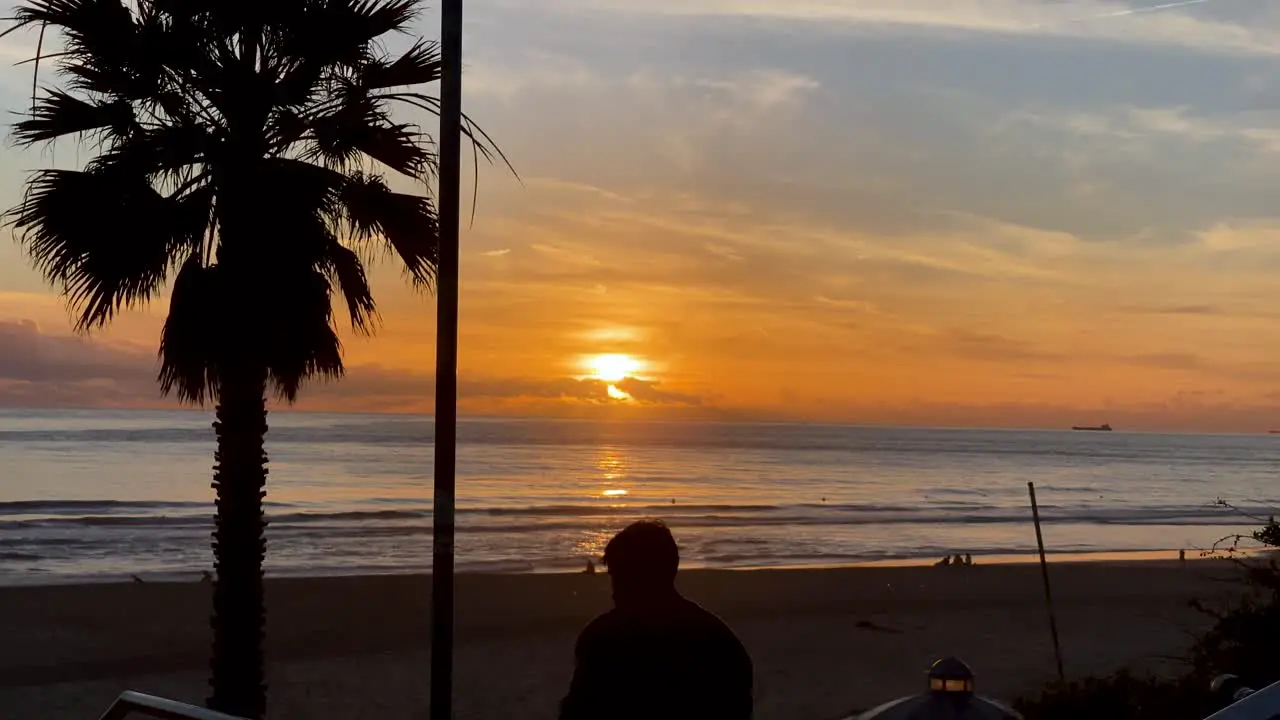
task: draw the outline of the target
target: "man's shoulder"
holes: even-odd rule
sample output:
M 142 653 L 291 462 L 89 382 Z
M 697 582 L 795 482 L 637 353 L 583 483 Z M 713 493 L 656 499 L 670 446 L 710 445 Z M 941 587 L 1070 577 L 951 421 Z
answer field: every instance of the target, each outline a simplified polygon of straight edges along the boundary
M 691 616 L 696 618 L 696 622 L 703 630 L 706 636 L 710 636 L 721 654 L 739 658 L 750 664 L 749 655 L 741 641 L 728 624 L 718 615 L 691 601 L 687 601 Z
M 590 621 L 579 634 L 578 643 L 579 650 L 614 634 L 626 625 L 626 621 L 621 615 L 620 611 L 615 608 L 599 615 Z
M 685 612 L 690 622 L 706 626 L 706 627 L 732 636 L 733 633 L 728 624 L 718 615 L 693 601 L 684 599 Z
M 715 624 L 723 625 L 725 624 L 719 616 L 696 602 L 687 598 L 681 598 L 681 604 L 684 611 L 697 618 L 704 621 Z
M 584 628 L 582 632 L 583 635 L 592 634 L 606 631 L 619 625 L 622 621 L 620 617 L 621 613 L 618 609 L 614 608 L 594 617 Z
M 643 612 L 614 608 L 598 616 L 586 625 L 579 635 L 578 644 L 580 649 L 602 642 L 606 643 L 615 638 L 633 635 L 637 633 L 666 632 L 678 632 L 689 639 L 699 638 L 720 640 L 733 645 L 739 644 L 737 637 L 727 623 L 716 614 L 690 600 L 681 598 L 679 603 L 658 612 L 648 611 Z

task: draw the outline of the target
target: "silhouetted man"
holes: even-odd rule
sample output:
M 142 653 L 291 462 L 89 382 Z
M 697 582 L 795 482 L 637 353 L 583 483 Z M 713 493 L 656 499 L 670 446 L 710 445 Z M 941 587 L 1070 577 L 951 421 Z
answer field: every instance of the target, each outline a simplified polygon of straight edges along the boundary
M 608 543 L 603 559 L 611 578 L 615 608 L 594 620 L 581 634 L 576 645 L 576 667 L 570 690 L 561 707 L 561 720 L 749 720 L 752 712 L 752 663 L 744 647 L 722 620 L 679 594 L 674 584 L 679 562 L 679 550 L 668 528 L 659 521 L 645 521 L 630 525 Z

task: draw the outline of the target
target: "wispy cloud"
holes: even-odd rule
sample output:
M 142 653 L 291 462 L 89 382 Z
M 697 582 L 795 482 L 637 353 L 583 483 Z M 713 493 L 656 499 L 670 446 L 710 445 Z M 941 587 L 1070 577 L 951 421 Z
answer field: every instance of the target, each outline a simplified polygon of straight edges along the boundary
M 1156 139 L 1175 140 L 1187 143 L 1234 142 L 1245 144 L 1261 152 L 1280 153 L 1280 113 L 1269 111 L 1247 111 L 1210 115 L 1198 114 L 1189 107 L 1157 108 L 1126 107 L 1107 112 L 1078 112 L 1056 113 L 1017 111 L 1006 116 L 998 127 L 1005 130 L 1020 123 L 1061 130 L 1085 137 L 1108 138 L 1133 142 Z
M 761 69 L 734 76 L 728 79 L 708 79 L 680 80 L 672 85 L 705 90 L 715 94 L 721 94 L 738 105 L 760 110 L 766 110 L 795 103 L 804 95 L 818 90 L 822 85 L 816 80 L 802 74 L 776 69 Z M 636 82 L 649 82 L 648 78 Z
M 555 0 L 553 7 L 604 12 L 676 16 L 738 17 L 820 23 L 832 28 L 878 27 L 990 33 L 995 34 L 1084 38 L 1126 43 L 1162 44 L 1206 51 L 1267 55 L 1280 53 L 1276 40 L 1280 32 L 1275 15 L 1255 0 L 1207 0 L 1172 3 L 1125 3 L 1090 0 L 1046 3 L 1035 0 L 915 0 L 909 3 L 890 0 L 682 0 Z M 1250 18 L 1250 23 L 1224 18 L 1233 10 Z M 1216 5 L 1225 8 L 1222 13 L 1212 13 Z

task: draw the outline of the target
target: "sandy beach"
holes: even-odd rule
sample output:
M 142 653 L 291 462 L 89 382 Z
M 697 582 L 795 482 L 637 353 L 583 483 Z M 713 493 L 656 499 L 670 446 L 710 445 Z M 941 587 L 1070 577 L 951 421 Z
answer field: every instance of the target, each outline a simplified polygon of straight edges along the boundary
M 758 719 L 828 720 L 922 688 L 922 671 L 936 655 L 957 654 L 975 667 L 981 692 L 1005 698 L 1035 688 L 1055 674 L 1039 575 L 1035 565 L 981 565 L 970 568 L 863 568 L 815 570 L 693 571 L 681 574 L 681 589 L 725 618 L 743 638 L 756 663 Z M 208 587 L 197 582 L 0 588 L 0 717 L 38 720 L 95 718 L 121 689 L 148 691 L 198 703 L 205 697 Z M 270 714 L 275 718 L 420 718 L 427 699 L 429 579 L 418 575 L 273 580 L 268 583 Z M 602 575 L 471 575 L 458 578 L 457 718 L 552 718 L 571 673 L 573 640 L 584 623 L 609 605 L 608 577 Z M 1211 599 L 1237 594 L 1229 567 L 1216 562 L 1067 563 L 1051 566 L 1067 673 L 1076 676 L 1128 667 L 1167 668 L 1207 620 L 1186 606 L 1191 598 Z

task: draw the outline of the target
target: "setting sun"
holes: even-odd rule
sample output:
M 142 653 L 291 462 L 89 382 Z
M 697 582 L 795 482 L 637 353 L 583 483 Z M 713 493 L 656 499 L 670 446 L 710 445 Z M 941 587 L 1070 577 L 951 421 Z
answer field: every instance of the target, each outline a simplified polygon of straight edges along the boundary
M 632 377 L 641 369 L 642 365 L 638 360 L 628 355 L 620 354 L 601 354 L 587 358 L 585 364 L 594 378 L 611 383 L 620 381 L 628 377 Z

